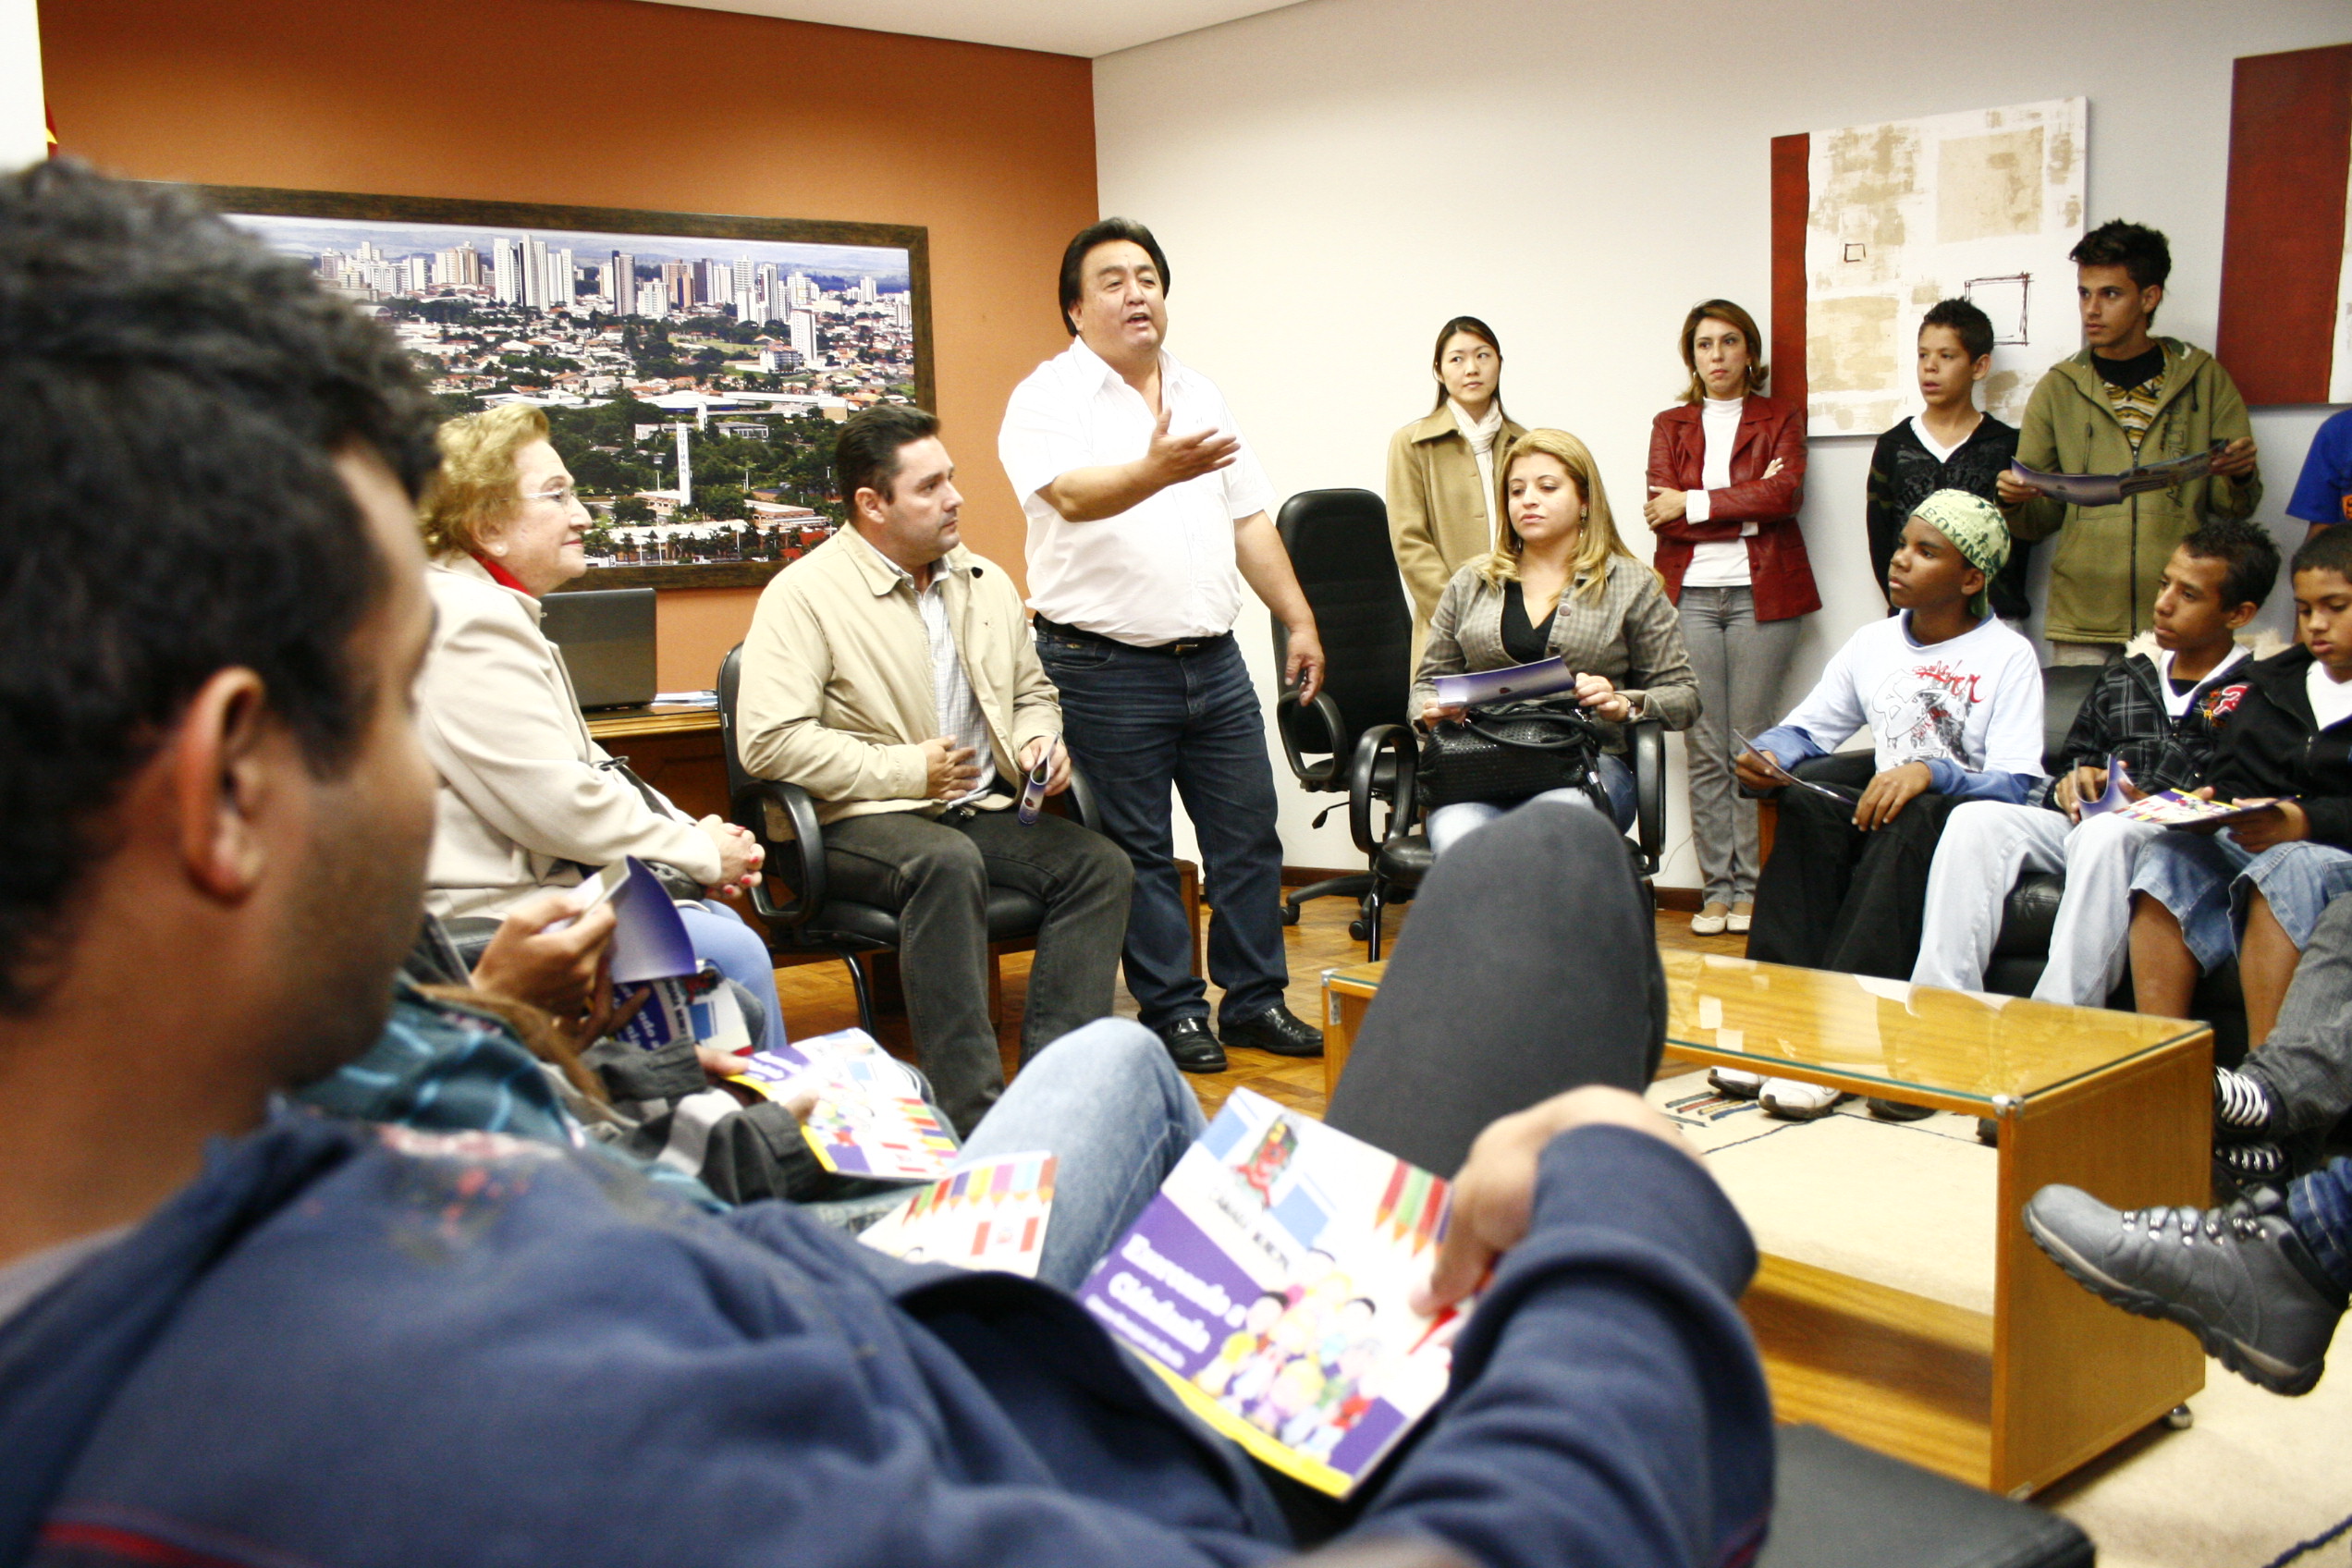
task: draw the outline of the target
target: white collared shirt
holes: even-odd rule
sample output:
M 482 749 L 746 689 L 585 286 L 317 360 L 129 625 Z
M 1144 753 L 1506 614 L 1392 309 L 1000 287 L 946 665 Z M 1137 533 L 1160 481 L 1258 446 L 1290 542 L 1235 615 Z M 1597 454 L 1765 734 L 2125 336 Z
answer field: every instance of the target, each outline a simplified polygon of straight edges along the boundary
M 937 733 L 974 752 L 978 771 L 974 788 L 950 804 L 959 804 L 987 795 L 996 777 L 992 744 L 979 704 L 955 643 L 944 594 L 947 569 L 943 563 L 935 563 L 926 587 L 916 587 L 913 575 L 883 553 L 853 526 L 848 530 L 913 592 L 927 636 Z
M 1273 507 L 1274 492 L 1246 441 L 1229 467 L 1164 489 L 1122 514 L 1085 522 L 1069 522 L 1038 492 L 1073 469 L 1133 461 L 1146 455 L 1156 421 L 1141 395 L 1080 340 L 1039 366 L 1011 395 L 999 438 L 999 457 L 1029 519 L 1026 555 L 1031 609 L 1048 619 L 1141 646 L 1230 631 L 1243 602 L 1233 524 Z M 1161 397 L 1176 435 L 1208 429 L 1237 436 L 1234 420 L 1217 386 L 1161 350 Z

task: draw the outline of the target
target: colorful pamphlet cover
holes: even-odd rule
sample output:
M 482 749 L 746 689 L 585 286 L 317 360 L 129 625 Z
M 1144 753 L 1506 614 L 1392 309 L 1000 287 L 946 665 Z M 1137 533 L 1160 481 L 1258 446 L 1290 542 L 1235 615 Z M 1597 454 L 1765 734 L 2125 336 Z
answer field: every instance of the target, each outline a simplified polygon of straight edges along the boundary
M 1035 1279 L 1052 1207 L 1057 1160 L 1051 1153 L 1028 1153 L 981 1160 L 912 1194 L 904 1203 L 861 1233 L 862 1243 L 910 1262 L 937 1262 L 974 1270 L 1003 1271 Z
M 1574 689 L 1577 676 L 1557 656 L 1528 664 L 1498 669 L 1435 677 L 1434 683 L 1437 703 L 1445 706 L 1470 706 L 1539 696 Z
M 1349 1492 L 1442 1396 L 1450 1377 L 1452 1342 L 1471 1304 L 1428 1317 L 1412 1310 L 1410 1293 L 1427 1279 L 1451 1202 L 1446 1182 L 1248 1090 L 1237 1088 L 1142 1215 L 1080 1288 L 1081 1304 L 1164 1377 L 1194 1412 L 1269 1465 L 1334 1496 Z
M 716 972 L 701 966 L 669 891 L 642 861 L 626 856 L 582 883 L 574 904 L 582 913 L 601 902 L 611 902 L 617 918 L 611 946 L 611 974 L 616 1002 L 625 1002 L 643 987 L 651 993 L 629 1023 L 612 1032 L 617 1038 L 650 1051 L 687 1038 L 727 1050 L 738 1050 L 751 1044 L 739 1006 Z
M 657 979 L 644 984 L 648 998 L 627 1023 L 612 1032 L 615 1038 L 647 1050 L 658 1049 L 678 1040 L 689 1039 L 722 1051 L 741 1052 L 752 1044 L 740 1005 L 715 968 L 685 977 Z M 615 987 L 624 998 L 639 987 Z
M 2206 800 L 2182 791 L 2167 790 L 2114 807 L 2113 815 L 2124 819 L 2185 828 L 2217 828 L 2248 820 L 2277 806 L 2283 798 L 2264 797 L 2242 798 L 2227 802 Z
M 827 1170 L 876 1179 L 933 1181 L 946 1174 L 958 1151 L 958 1142 L 920 1094 L 918 1080 L 863 1030 L 851 1029 L 788 1045 L 779 1051 L 753 1053 L 734 1081 L 780 1102 L 809 1092 L 816 1101 L 802 1122 L 802 1132 Z
M 2116 474 L 2062 474 L 2038 472 L 2012 459 L 2011 472 L 2022 482 L 2035 487 L 2052 499 L 2082 507 L 2115 505 L 2128 496 L 2151 491 L 2168 489 L 2208 474 L 2213 459 L 2227 444 L 2217 441 L 2207 450 L 2154 464 L 2140 465 Z

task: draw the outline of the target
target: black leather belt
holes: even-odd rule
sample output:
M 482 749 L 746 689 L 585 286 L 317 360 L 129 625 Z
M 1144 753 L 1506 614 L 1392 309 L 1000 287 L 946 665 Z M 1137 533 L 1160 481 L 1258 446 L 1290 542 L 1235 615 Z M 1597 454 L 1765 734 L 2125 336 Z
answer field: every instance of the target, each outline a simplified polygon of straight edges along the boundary
M 1231 641 L 1231 631 L 1208 637 L 1193 638 L 1149 645 L 1136 644 L 1051 620 L 1040 614 L 1034 617 L 1034 626 L 1040 633 L 1154 655 L 1182 657 L 1215 649 Z

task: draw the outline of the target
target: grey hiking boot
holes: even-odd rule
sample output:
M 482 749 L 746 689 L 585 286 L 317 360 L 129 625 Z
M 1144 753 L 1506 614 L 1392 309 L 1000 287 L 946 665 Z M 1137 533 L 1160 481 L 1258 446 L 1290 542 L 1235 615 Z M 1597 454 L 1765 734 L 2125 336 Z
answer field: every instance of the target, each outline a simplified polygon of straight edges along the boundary
M 2043 1187 L 2026 1206 L 2024 1220 L 2036 1243 L 2071 1277 L 2106 1301 L 2139 1316 L 2168 1318 L 2190 1329 L 2223 1365 L 2272 1391 L 2289 1396 L 2308 1392 L 2317 1382 L 2347 1293 L 2326 1278 L 2293 1230 L 2283 1192 L 2267 1186 L 2222 1209 L 2167 1208 L 2117 1211 L 2070 1185 Z

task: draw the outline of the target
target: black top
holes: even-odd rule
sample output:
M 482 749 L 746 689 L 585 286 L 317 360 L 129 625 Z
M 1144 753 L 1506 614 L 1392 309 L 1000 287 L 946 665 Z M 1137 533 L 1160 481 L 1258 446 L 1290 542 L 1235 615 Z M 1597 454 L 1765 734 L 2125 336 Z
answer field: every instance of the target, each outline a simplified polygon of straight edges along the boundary
M 1966 440 L 1943 461 L 1923 444 L 1909 418 L 1879 436 L 1868 481 L 1866 525 L 1872 563 L 1882 594 L 1886 592 L 1888 568 L 1910 513 L 1930 494 L 1944 487 L 1966 491 L 1999 504 L 1994 482 L 2015 455 L 2017 429 L 1986 414 Z M 1992 611 L 2005 619 L 2021 620 L 2029 613 L 2026 580 L 2031 545 L 2014 539 L 2008 562 L 1989 587 Z
M 1530 663 L 1548 657 L 1550 640 L 1558 612 L 1557 603 L 1540 624 L 1531 624 L 1527 615 L 1522 585 L 1515 580 L 1506 585 L 1500 631 L 1505 652 L 1517 664 Z
M 2174 697 L 2185 695 L 2199 683 L 2195 679 L 2167 676 L 2167 682 Z
M 2164 369 L 2164 349 L 2159 342 L 2144 353 L 2128 360 L 2113 360 L 2093 352 L 2090 359 L 2101 379 L 2119 388 L 2136 387 L 2162 374 Z

